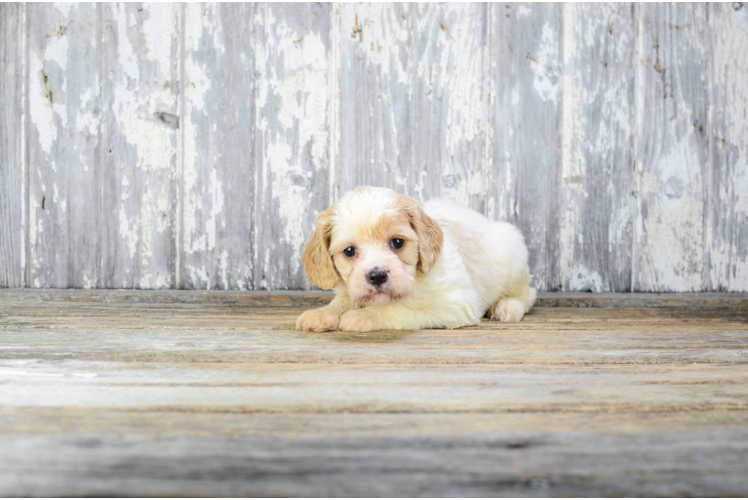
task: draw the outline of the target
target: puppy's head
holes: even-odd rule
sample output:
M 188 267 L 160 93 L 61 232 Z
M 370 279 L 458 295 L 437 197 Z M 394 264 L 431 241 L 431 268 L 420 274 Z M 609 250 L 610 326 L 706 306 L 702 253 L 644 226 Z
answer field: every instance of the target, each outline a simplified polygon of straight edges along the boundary
M 317 217 L 317 227 L 304 252 L 303 261 L 310 281 L 324 289 L 331 289 L 343 283 L 347 288 L 349 297 L 355 302 L 365 304 L 384 304 L 407 297 L 415 290 L 417 272 L 427 274 L 441 253 L 444 236 L 439 224 L 424 213 L 421 203 L 414 199 L 384 188 L 359 187 L 343 196 L 340 200 Z

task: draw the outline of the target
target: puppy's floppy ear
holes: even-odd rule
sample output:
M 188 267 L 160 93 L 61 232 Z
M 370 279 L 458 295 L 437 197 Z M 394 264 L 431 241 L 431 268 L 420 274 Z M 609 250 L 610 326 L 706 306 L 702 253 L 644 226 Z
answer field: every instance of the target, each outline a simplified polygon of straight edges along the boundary
M 423 210 L 423 206 L 419 201 L 404 195 L 399 195 L 398 206 L 406 212 L 410 220 L 411 225 L 418 236 L 419 242 L 419 256 L 417 265 L 417 269 L 425 274 L 429 272 L 440 256 L 442 250 L 444 239 L 444 233 L 437 221 L 428 216 Z
M 342 282 L 335 267 L 331 256 L 329 252 L 329 247 L 332 228 L 331 217 L 333 213 L 332 206 L 326 210 L 318 215 L 315 221 L 316 225 L 315 231 L 305 248 L 302 260 L 308 277 L 311 282 L 322 289 L 332 289 Z

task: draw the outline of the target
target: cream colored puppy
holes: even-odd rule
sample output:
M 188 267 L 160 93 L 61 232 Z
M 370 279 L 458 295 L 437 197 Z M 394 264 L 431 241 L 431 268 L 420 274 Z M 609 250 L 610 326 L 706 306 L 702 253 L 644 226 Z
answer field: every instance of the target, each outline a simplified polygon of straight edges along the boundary
M 384 329 L 456 328 L 479 323 L 484 314 L 499 321 L 520 321 L 531 308 L 536 298 L 536 290 L 529 286 L 528 254 L 521 232 L 511 224 L 491 221 L 477 213 L 442 200 L 435 200 L 423 205 L 418 201 L 389 189 L 366 186 L 347 193 L 336 203 L 316 217 L 317 227 L 304 252 L 303 261 L 309 279 L 322 289 L 335 289 L 336 296 L 328 306 L 306 312 L 297 319 L 297 328 L 314 331 L 342 330 L 363 332 Z

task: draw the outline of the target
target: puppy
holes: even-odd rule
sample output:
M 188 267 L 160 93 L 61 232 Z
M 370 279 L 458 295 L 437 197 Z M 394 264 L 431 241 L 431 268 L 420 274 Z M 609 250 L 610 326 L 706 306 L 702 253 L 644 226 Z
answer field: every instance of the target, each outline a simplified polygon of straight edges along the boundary
M 520 231 L 509 223 L 494 222 L 475 212 L 442 200 L 429 201 L 425 206 L 418 201 L 388 189 L 365 186 L 347 193 L 337 202 L 316 217 L 316 230 L 304 250 L 303 261 L 309 280 L 322 289 L 334 289 L 336 296 L 328 306 L 305 312 L 297 319 L 297 329 L 317 332 L 333 330 L 364 332 L 383 329 L 455 328 L 478 324 L 484 315 L 498 321 L 520 321 L 535 302 L 536 290 L 530 287 L 527 249 Z

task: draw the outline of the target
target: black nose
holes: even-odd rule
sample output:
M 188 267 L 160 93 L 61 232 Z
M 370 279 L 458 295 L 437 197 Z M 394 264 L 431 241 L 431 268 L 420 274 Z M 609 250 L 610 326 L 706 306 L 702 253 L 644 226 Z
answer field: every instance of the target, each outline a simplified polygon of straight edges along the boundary
M 367 276 L 367 280 L 373 285 L 378 286 L 386 282 L 388 278 L 388 274 L 386 270 L 379 268 L 374 268 L 369 272 Z

